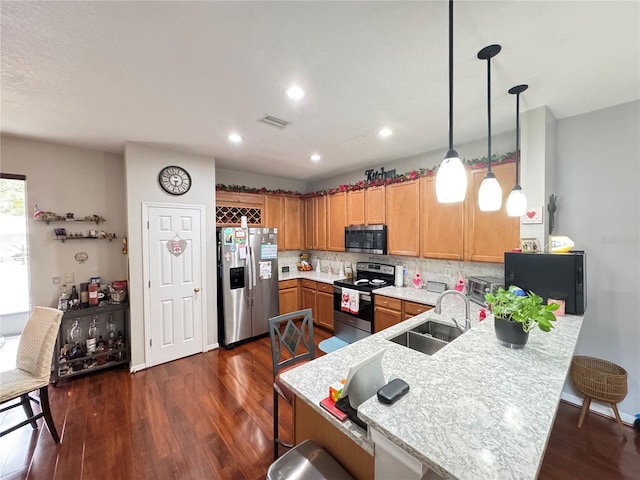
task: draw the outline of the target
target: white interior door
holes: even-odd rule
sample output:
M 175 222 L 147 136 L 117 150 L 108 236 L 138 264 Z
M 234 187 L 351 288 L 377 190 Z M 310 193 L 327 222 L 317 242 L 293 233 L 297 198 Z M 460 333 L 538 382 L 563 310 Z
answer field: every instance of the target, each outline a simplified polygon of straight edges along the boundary
M 202 207 L 192 206 L 147 206 L 147 256 L 148 270 L 149 308 L 144 309 L 149 318 L 145 319 L 147 350 L 146 366 L 153 366 L 197 353 L 203 351 L 203 321 L 204 295 L 202 291 L 203 265 L 204 258 L 202 233 L 204 212 Z

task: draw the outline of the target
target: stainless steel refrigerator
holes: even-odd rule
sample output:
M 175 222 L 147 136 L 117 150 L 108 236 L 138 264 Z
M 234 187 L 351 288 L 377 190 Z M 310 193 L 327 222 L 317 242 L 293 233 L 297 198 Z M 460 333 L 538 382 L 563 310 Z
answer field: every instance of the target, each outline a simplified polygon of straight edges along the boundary
M 218 238 L 217 259 L 218 263 L 218 314 L 219 340 L 223 346 L 229 347 L 238 342 L 264 334 L 268 332 L 268 319 L 279 314 L 278 268 L 277 253 L 277 228 L 255 228 L 219 227 L 217 230 Z

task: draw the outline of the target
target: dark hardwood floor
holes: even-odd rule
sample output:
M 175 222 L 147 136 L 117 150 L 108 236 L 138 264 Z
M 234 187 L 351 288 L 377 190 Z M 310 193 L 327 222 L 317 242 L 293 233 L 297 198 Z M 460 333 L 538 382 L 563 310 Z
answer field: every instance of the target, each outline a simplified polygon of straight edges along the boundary
M 0 439 L 0 476 L 4 479 L 88 479 L 263 479 L 272 458 L 272 404 L 270 347 L 267 337 L 228 350 L 222 349 L 186 358 L 131 375 L 123 369 L 101 372 L 61 383 L 50 391 L 53 415 L 64 443 L 56 447 L 45 426 L 35 430 L 25 427 Z M 539 477 L 546 480 L 565 479 L 640 479 L 640 434 L 629 427 L 621 434 L 615 421 L 589 413 L 581 430 L 576 427 L 580 409 L 561 402 Z M 291 408 L 284 402 L 280 403 L 280 426 L 285 440 L 291 440 L 292 422 Z M 0 429 L 24 414 L 19 408 L 0 416 Z M 316 343 L 329 336 L 326 332 L 316 329 Z

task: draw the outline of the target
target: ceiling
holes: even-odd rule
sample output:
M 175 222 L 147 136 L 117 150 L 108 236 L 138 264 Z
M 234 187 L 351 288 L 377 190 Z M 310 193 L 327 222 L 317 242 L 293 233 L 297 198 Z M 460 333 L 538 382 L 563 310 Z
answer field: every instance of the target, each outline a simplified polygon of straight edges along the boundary
M 297 2 L 51 2 L 1 1 L 1 129 L 5 133 L 112 152 L 123 152 L 126 140 L 215 157 L 217 167 L 304 181 L 311 181 L 425 152 L 448 149 L 448 3 L 441 1 Z M 495 134 L 515 129 L 515 98 L 506 91 L 516 84 L 527 83 L 531 86 L 521 97 L 521 112 L 546 105 L 557 120 L 640 98 L 640 3 L 636 1 L 477 1 L 456 1 L 454 24 L 454 144 L 487 137 L 486 62 L 475 57 L 481 48 L 492 43 L 502 44 L 502 52 L 491 61 L 492 89 L 492 129 Z M 303 100 L 292 102 L 283 91 L 294 82 L 307 91 Z M 283 130 L 256 121 L 268 114 L 292 123 Z M 395 134 L 383 140 L 375 134 L 383 125 L 392 128 Z M 226 137 L 236 131 L 245 138 L 240 145 L 231 144 Z M 323 155 L 316 164 L 308 159 L 314 151 Z

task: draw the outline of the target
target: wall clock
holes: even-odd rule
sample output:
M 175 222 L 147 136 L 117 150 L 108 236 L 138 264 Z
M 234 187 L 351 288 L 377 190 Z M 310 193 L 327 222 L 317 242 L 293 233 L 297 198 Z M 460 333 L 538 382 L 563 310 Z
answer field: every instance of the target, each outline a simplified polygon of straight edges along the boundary
M 188 192 L 192 184 L 191 178 L 188 172 L 180 166 L 166 166 L 160 172 L 158 178 L 159 184 L 163 190 L 172 195 L 182 195 Z

